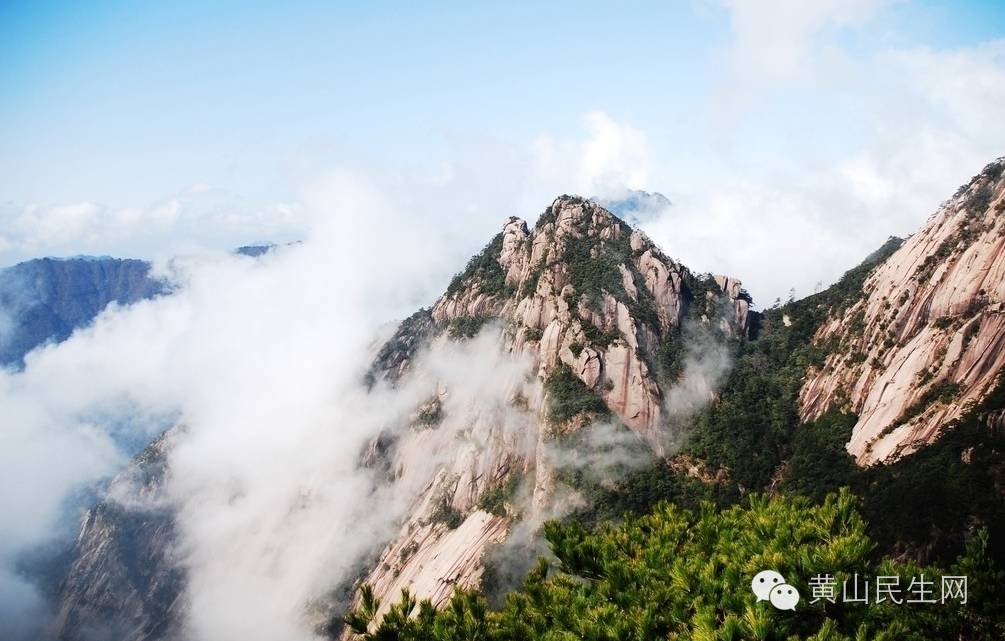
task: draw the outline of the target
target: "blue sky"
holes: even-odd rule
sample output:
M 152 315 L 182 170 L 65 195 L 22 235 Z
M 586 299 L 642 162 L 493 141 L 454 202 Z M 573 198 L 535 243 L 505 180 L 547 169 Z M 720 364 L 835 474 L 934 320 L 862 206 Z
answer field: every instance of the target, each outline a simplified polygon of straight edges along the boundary
M 959 166 L 935 185 L 948 190 L 1004 149 L 1005 135 L 996 126 L 980 136 L 981 100 L 996 100 L 1002 79 L 1000 39 L 1005 33 L 1005 5 L 995 2 L 773 1 L 745 3 L 698 1 L 672 3 L 439 3 L 419 8 L 401 3 L 233 3 L 5 2 L 0 9 L 0 186 L 0 265 L 40 253 L 147 253 L 185 241 L 218 246 L 299 233 L 298 224 L 262 224 L 278 204 L 296 210 L 307 186 L 328 168 L 351 165 L 371 173 L 420 176 L 463 165 L 449 175 L 469 183 L 526 180 L 526 170 L 509 175 L 493 163 L 472 167 L 489 155 L 508 156 L 507 166 L 521 165 L 520 154 L 546 139 L 562 151 L 553 162 L 570 166 L 591 134 L 583 118 L 595 112 L 639 135 L 644 152 L 643 187 L 663 191 L 694 218 L 739 188 L 783 192 L 796 199 L 843 188 L 832 181 L 851 164 L 883 164 L 905 111 L 938 134 L 922 150 L 909 152 L 932 171 Z M 121 220 L 144 221 L 145 212 L 180 195 L 194 220 L 207 211 L 257 212 L 252 223 L 218 228 L 211 237 L 194 238 L 191 223 L 133 243 Z M 471 246 L 504 214 L 531 216 L 548 204 L 543 195 L 596 187 L 555 170 L 553 180 L 518 197 L 481 203 L 487 221 L 471 226 Z M 992 89 L 946 99 L 926 84 L 925 64 L 952 79 L 959 56 L 973 56 L 987 66 L 978 82 Z M 906 211 L 890 212 L 889 233 L 909 233 L 941 200 L 932 191 Z M 87 204 L 87 240 L 53 234 L 66 210 Z M 858 243 L 851 243 L 819 277 L 836 274 L 885 232 L 877 228 Z M 877 168 L 867 181 L 902 185 L 911 171 Z M 826 227 L 841 227 L 840 212 L 819 211 L 807 217 L 827 221 Z M 712 270 L 746 266 L 695 253 Z M 858 202 L 856 214 L 872 219 L 881 213 Z M 925 102 L 918 110 L 903 100 L 915 90 Z M 100 232 L 112 220 L 115 234 Z M 730 215 L 759 216 L 758 209 Z
M 721 20 L 697 15 L 684 6 L 647 19 L 643 12 L 579 8 L 575 2 L 547 9 L 471 8 L 467 2 L 420 10 L 382 3 L 366 8 L 313 3 L 291 10 L 282 3 L 252 6 L 218 2 L 208 13 L 199 2 L 140 7 L 134 3 L 93 7 L 8 7 L 3 36 L 3 82 L 4 173 L 17 178 L 6 197 L 19 200 L 155 198 L 170 189 L 204 181 L 244 189 L 283 188 L 283 162 L 307 146 L 347 145 L 372 156 L 417 162 L 440 151 L 444 136 L 456 135 L 531 136 L 541 131 L 568 132 L 584 109 L 601 109 L 633 118 L 658 120 L 666 114 L 653 103 L 674 96 L 677 109 L 698 108 L 707 85 L 709 49 L 724 35 Z
M 322 145 L 345 145 L 376 158 L 417 162 L 440 152 L 445 136 L 530 137 L 542 131 L 570 134 L 583 110 L 598 109 L 631 122 L 676 147 L 701 147 L 692 125 L 704 125 L 701 113 L 722 69 L 731 31 L 726 11 L 709 3 L 642 3 L 626 7 L 602 2 L 475 6 L 470 3 L 443 3 L 423 9 L 390 3 L 269 3 L 76 3 L 5 3 L 0 26 L 0 83 L 5 199 L 39 202 L 92 199 L 119 204 L 139 204 L 196 183 L 210 183 L 261 198 L 288 190 L 286 163 L 304 150 Z M 896 7 L 863 34 L 848 37 L 856 47 L 871 48 L 892 43 L 962 44 L 993 36 L 1005 23 L 1003 4 L 990 2 L 979 5 L 928 3 Z M 755 112 L 739 145 L 754 145 L 767 134 L 808 131 L 799 118 L 765 128 Z M 812 109 L 819 94 L 790 95 L 784 106 L 794 116 Z M 843 136 L 830 129 L 816 138 L 824 146 L 843 144 Z

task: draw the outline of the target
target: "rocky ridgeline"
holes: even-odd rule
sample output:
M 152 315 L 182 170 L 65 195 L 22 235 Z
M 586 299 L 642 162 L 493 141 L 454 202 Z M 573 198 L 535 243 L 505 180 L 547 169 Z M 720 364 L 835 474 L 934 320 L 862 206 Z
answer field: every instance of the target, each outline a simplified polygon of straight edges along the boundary
M 698 276 L 664 255 L 647 237 L 589 199 L 564 196 L 556 199 L 532 228 L 513 217 L 432 306 L 407 318 L 377 352 L 366 383 L 392 387 L 390 393 L 415 394 L 415 386 L 430 391 L 411 413 L 371 443 L 360 462 L 387 480 L 389 493 L 407 504 L 398 530 L 358 576 L 387 604 L 404 588 L 442 605 L 457 587 L 475 587 L 481 579 L 485 549 L 508 538 L 518 521 L 531 529 L 576 500 L 575 493 L 559 485 L 553 458 L 557 440 L 593 422 L 609 423 L 659 456 L 667 453 L 665 394 L 683 373 L 690 324 L 723 341 L 746 335 L 749 299 L 734 278 Z M 54 637 L 66 640 L 87 638 L 160 639 L 177 630 L 184 620 L 184 572 L 175 559 L 175 528 L 172 508 L 150 509 L 151 497 L 163 488 L 170 437 L 166 436 L 149 447 L 112 485 L 121 488 L 85 514 L 72 554 L 72 562 L 59 589 Z M 483 329 L 479 342 L 493 353 L 477 352 L 472 366 L 480 370 L 499 368 L 491 380 L 492 389 L 471 395 L 415 371 L 421 356 L 468 346 Z M 308 624 L 334 632 L 345 600 L 304 609 Z M 349 584 L 335 588 L 332 595 L 352 594 Z M 144 498 L 139 509 L 130 498 Z
M 58 589 L 55 617 L 44 637 L 61 640 L 104 639 L 154 640 L 173 637 L 181 618 L 184 572 L 174 555 L 176 541 L 174 512 L 159 498 L 164 486 L 170 443 L 179 430 L 168 431 L 138 455 L 131 465 L 112 481 L 108 497 L 84 513 L 72 553 L 72 560 Z
M 497 333 L 499 352 L 527 362 L 532 376 L 515 376 L 507 384 L 508 407 L 502 412 L 473 401 L 462 407 L 451 406 L 451 390 L 442 388 L 417 410 L 411 430 L 375 441 L 365 459 L 392 471 L 397 482 L 421 487 L 400 530 L 364 579 L 387 605 L 403 589 L 443 605 L 455 588 L 478 585 L 486 546 L 506 539 L 515 517 L 514 497 L 520 494 L 522 521 L 532 523 L 556 512 L 556 474 L 548 455 L 556 438 L 598 419 L 624 424 L 658 455 L 667 455 L 665 391 L 681 376 L 688 334 L 682 330 L 688 319 L 725 341 L 746 335 L 749 299 L 736 279 L 695 275 L 663 254 L 647 237 L 590 200 L 565 196 L 556 199 L 530 230 L 523 220 L 511 218 L 489 245 L 466 266 L 432 307 L 408 318 L 378 354 L 369 378 L 404 385 L 418 352 L 474 337 L 484 328 Z M 573 388 L 581 402 L 568 411 L 554 411 Z M 449 451 L 449 457 L 432 468 L 427 464 L 432 452 Z
M 862 464 L 894 460 L 936 439 L 941 430 L 990 392 L 1005 360 L 1005 160 L 999 158 L 963 187 L 930 218 L 926 225 L 874 271 L 865 282 L 861 300 L 825 321 L 813 339 L 829 353 L 824 365 L 811 370 L 799 396 L 802 419 L 813 420 L 831 408 L 839 408 L 859 415 L 847 450 Z
M 506 326 L 506 350 L 531 354 L 535 359 L 539 379 L 546 380 L 560 365 L 567 365 L 587 387 L 596 391 L 613 413 L 657 449 L 661 448 L 661 383 L 669 383 L 679 374 L 677 358 L 685 347 L 679 330 L 687 312 L 705 324 L 715 324 L 724 337 L 738 337 L 746 334 L 749 302 L 738 280 L 722 276 L 701 278 L 664 255 L 647 237 L 590 200 L 565 196 L 556 199 L 531 231 L 520 218 L 510 218 L 503 230 L 451 285 L 428 313 L 423 311 L 408 319 L 380 353 L 374 369 L 387 378 L 397 379 L 422 341 L 438 333 L 457 338 L 470 337 L 489 321 L 499 318 Z

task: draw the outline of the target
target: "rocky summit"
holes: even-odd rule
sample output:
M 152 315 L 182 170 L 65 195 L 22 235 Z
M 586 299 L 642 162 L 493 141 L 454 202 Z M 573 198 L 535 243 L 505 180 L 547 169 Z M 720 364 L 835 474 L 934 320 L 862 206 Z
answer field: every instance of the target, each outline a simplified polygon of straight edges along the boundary
M 532 229 L 520 218 L 511 218 L 496 237 L 459 273 L 432 307 L 409 318 L 379 353 L 370 375 L 396 382 L 408 376 L 410 360 L 422 346 L 471 338 L 484 328 L 499 328 L 501 352 L 525 357 L 544 392 L 513 390 L 513 405 L 526 415 L 522 428 L 515 433 L 483 413 L 470 429 L 479 433 L 467 447 L 442 438 L 443 432 L 413 431 L 392 445 L 376 442 L 371 451 L 393 459 L 392 469 L 409 469 L 409 460 L 424 449 L 446 447 L 456 451 L 451 464 L 436 472 L 395 540 L 386 547 L 366 580 L 380 597 L 392 597 L 408 586 L 416 596 L 444 604 L 455 588 L 477 586 L 486 545 L 505 540 L 512 515 L 500 507 L 486 512 L 486 497 L 495 497 L 521 479 L 529 478 L 531 506 L 547 515 L 555 494 L 555 472 L 548 456 L 550 442 L 606 414 L 631 430 L 659 456 L 670 448 L 664 394 L 681 376 L 689 334 L 682 329 L 688 322 L 728 339 L 740 340 L 748 330 L 749 299 L 738 280 L 724 276 L 697 275 L 668 257 L 645 236 L 591 200 L 562 195 L 547 208 Z M 418 411 L 425 420 L 442 421 L 439 395 Z M 445 510 L 452 515 L 452 524 L 437 523 Z
M 662 253 L 641 231 L 633 229 L 593 201 L 565 196 L 556 199 L 531 230 L 521 218 L 510 218 L 499 235 L 455 279 L 429 312 L 433 322 L 454 336 L 470 335 L 490 318 L 505 321 L 507 350 L 532 354 L 542 381 L 561 367 L 568 367 L 578 380 L 601 397 L 607 407 L 655 448 L 660 448 L 661 386 L 673 380 L 681 363 L 675 361 L 682 347 L 681 324 L 689 315 L 714 326 L 726 336 L 737 337 L 746 334 L 749 303 L 738 280 L 726 276 L 698 277 Z
M 596 420 L 609 422 L 660 457 L 674 450 L 664 395 L 685 375 L 688 344 L 699 334 L 725 341 L 741 341 L 748 333 L 750 299 L 736 278 L 696 274 L 668 257 L 645 236 L 590 199 L 562 195 L 553 202 L 530 229 L 524 220 L 512 217 L 486 247 L 452 281 L 436 303 L 406 319 L 376 353 L 366 384 L 407 387 L 420 358 L 487 335 L 501 357 L 521 363 L 518 376 L 501 381 L 505 413 L 478 398 L 452 399 L 452 390 L 440 382 L 403 425 L 378 437 L 361 456 L 362 466 L 385 471 L 389 482 L 415 489 L 398 531 L 361 570 L 359 578 L 388 602 L 403 589 L 443 605 L 457 588 L 477 587 L 482 579 L 486 550 L 507 540 L 518 517 L 539 523 L 565 509 L 554 458 L 559 441 Z M 56 637 L 74 640 L 101 621 L 104 629 L 121 629 L 121 638 L 159 638 L 176 628 L 183 611 L 184 574 L 173 564 L 174 532 L 169 512 L 132 514 L 110 499 L 87 512 L 73 551 L 75 557 L 60 588 Z M 161 439 L 112 484 L 129 487 L 142 477 L 144 494 L 155 494 L 165 472 L 162 459 L 169 439 Z M 328 627 L 333 616 L 323 607 L 313 622 L 319 630 Z M 427 465 L 430 451 L 444 453 L 437 465 Z M 327 605 L 339 613 L 353 598 L 347 600 Z M 114 615 L 110 609 L 112 601 L 125 605 Z M 714 393 L 702 390 L 709 402 Z

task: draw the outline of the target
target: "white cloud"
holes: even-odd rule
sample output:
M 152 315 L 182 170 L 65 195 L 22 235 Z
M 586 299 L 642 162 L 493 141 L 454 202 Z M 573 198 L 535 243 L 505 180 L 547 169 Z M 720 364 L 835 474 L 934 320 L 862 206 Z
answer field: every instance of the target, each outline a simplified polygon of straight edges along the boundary
M 585 196 L 616 196 L 628 189 L 641 189 L 647 187 L 650 179 L 651 155 L 648 140 L 642 132 L 628 124 L 616 121 L 604 112 L 592 110 L 583 117 L 586 138 L 579 140 L 560 141 L 550 136 L 541 136 L 532 143 L 533 162 L 536 168 L 534 174 L 548 184 L 553 195 L 569 192 Z
M 782 191 L 739 184 L 712 194 L 706 194 L 694 199 L 677 200 L 664 217 L 646 226 L 647 232 L 672 256 L 695 270 L 721 273 L 740 278 L 753 294 L 757 303 L 765 307 L 776 297 L 785 297 L 790 288 L 795 287 L 803 294 L 810 293 L 818 281 L 829 283 L 840 265 L 852 266 L 865 257 L 869 241 L 847 241 L 853 232 L 843 233 L 840 220 L 832 220 L 813 203 L 794 191 Z M 864 236 L 868 235 L 864 229 L 857 231 Z
M 375 330 L 389 319 L 406 315 L 441 291 L 455 264 L 447 265 L 454 209 L 418 190 L 377 189 L 361 174 L 334 171 L 304 195 L 310 228 L 304 242 L 254 260 L 226 254 L 202 254 L 158 266 L 182 288 L 177 294 L 102 313 L 92 327 L 78 332 L 65 342 L 29 353 L 23 373 L 0 372 L 0 415 L 11 422 L 0 433 L 0 486 L 12 490 L 0 494 L 0 588 L 10 597 L 4 616 L 38 606 L 11 568 L 20 551 L 51 536 L 67 493 L 116 471 L 125 461 L 109 430 L 116 423 L 156 427 L 163 416 L 175 416 L 186 428 L 170 458 L 168 498 L 179 507 L 180 554 L 188 571 L 189 632 L 193 638 L 312 639 L 303 615 L 305 603 L 345 576 L 355 559 L 382 537 L 405 503 L 400 495 L 375 492 L 372 480 L 356 466 L 364 443 L 413 407 L 431 380 L 445 380 L 454 372 L 457 397 L 485 397 L 488 381 L 512 367 L 490 361 L 484 353 L 454 353 L 430 362 L 430 377 L 419 377 L 423 388 L 397 395 L 365 395 L 361 383 Z
M 1005 148 L 1005 121 L 998 116 L 1005 94 L 1005 44 L 998 42 L 946 51 L 927 49 L 888 50 L 854 61 L 829 34 L 867 21 L 883 2 L 729 2 L 735 39 L 729 54 L 731 74 L 716 97 L 735 96 L 731 118 L 743 118 L 743 107 L 767 88 L 793 83 L 832 84 L 860 98 L 854 124 L 861 141 L 823 164 L 807 147 L 754 175 L 718 166 L 720 149 L 677 149 L 674 153 L 710 167 L 701 186 L 684 185 L 653 162 L 655 142 L 641 130 L 599 111 L 585 114 L 581 135 L 566 138 L 544 135 L 527 144 L 491 140 L 453 141 L 449 157 L 427 174 L 385 172 L 373 184 L 355 171 L 329 173 L 298 201 L 256 210 L 202 185 L 144 208 L 117 208 L 90 203 L 0 208 L 0 264 L 41 254 L 163 255 L 259 240 L 307 240 L 261 261 L 197 253 L 195 258 L 158 266 L 185 286 L 179 295 L 110 312 L 62 345 L 34 353 L 22 374 L 0 373 L 0 414 L 15 427 L 0 432 L 0 499 L 0 563 L 9 564 L 18 551 L 48 535 L 67 491 L 117 470 L 124 460 L 109 434 L 87 417 L 95 407 L 157 417 L 179 412 L 192 434 L 171 459 L 179 473 L 170 489 L 182 507 L 183 551 L 192 571 L 195 638 L 215 638 L 234 630 L 277 638 L 297 638 L 306 633 L 295 613 L 307 596 L 345 569 L 342 564 L 360 550 L 343 542 L 376 537 L 384 524 L 360 498 L 373 489 L 353 471 L 358 446 L 399 408 L 380 406 L 354 393 L 373 330 L 384 321 L 428 303 L 473 251 L 486 242 L 509 214 L 533 218 L 558 194 L 615 195 L 626 187 L 666 190 L 675 204 L 646 230 L 670 253 L 692 268 L 739 276 L 763 306 L 793 287 L 805 295 L 858 262 L 892 233 L 908 234 L 970 175 Z M 22 584 L 0 571 L 0 591 L 23 594 L 18 607 L 32 606 Z
M 855 52 L 844 49 L 840 34 L 866 24 L 889 3 L 881 0 L 771 1 L 725 0 L 733 36 L 708 106 L 720 117 L 698 148 L 673 148 L 613 114 L 590 110 L 576 136 L 541 135 L 528 143 L 487 139 L 449 141 L 449 153 L 428 171 L 327 172 L 297 201 L 258 207 L 202 184 L 140 208 L 87 203 L 0 205 L 0 266 L 39 255 L 103 254 L 156 257 L 193 254 L 187 259 L 157 265 L 184 287 L 178 295 L 106 312 L 93 327 L 31 355 L 24 373 L 0 372 L 0 621 L 38 619 L 39 599 L 10 569 L 21 550 L 51 537 L 67 494 L 119 470 L 127 458 L 97 415 L 132 418 L 137 430 L 157 428 L 164 416 L 179 416 L 189 429 L 171 459 L 170 499 L 180 508 L 181 552 L 190 572 L 191 638 L 310 639 L 301 616 L 303 603 L 346 574 L 350 564 L 402 509 L 398 495 L 379 492 L 355 467 L 360 446 L 419 396 L 417 388 L 395 397 L 362 395 L 357 384 L 369 357 L 366 348 L 377 326 L 427 303 L 510 214 L 533 218 L 559 193 L 617 197 L 626 188 L 664 190 L 675 204 L 646 229 L 667 251 L 690 267 L 740 277 L 762 306 L 794 287 L 801 296 L 833 281 L 892 234 L 910 234 L 957 186 L 1005 149 L 1005 40 L 952 49 L 918 48 Z M 754 172 L 725 161 L 735 149 L 748 149 L 739 124 L 758 106 L 771 113 L 775 90 L 794 87 L 847 97 L 835 107 L 820 100 L 819 127 L 849 141 L 846 148 L 821 160 L 810 142 L 785 140 L 785 108 L 764 121 L 781 132 L 778 147 L 755 150 L 767 160 Z M 453 352 L 426 360 L 431 379 L 456 377 L 454 400 L 501 389 L 483 378 L 511 373 L 519 364 L 498 362 L 482 352 Z M 306 240 L 260 261 L 203 252 L 262 240 L 279 241 Z M 657 151 L 706 168 L 700 185 L 686 184 L 655 161 Z M 699 399 L 725 366 L 712 355 L 706 380 L 696 374 Z M 670 395 L 670 404 L 690 404 L 685 386 Z M 418 483 L 422 468 L 402 482 Z M 0 341 L 9 320 L 0 315 Z
M 563 138 L 543 135 L 529 142 L 480 138 L 475 140 L 448 138 L 449 152 L 429 171 L 386 166 L 364 169 L 366 163 L 344 150 L 323 159 L 305 160 L 300 179 L 305 183 L 323 184 L 332 163 L 377 177 L 383 188 L 403 196 L 413 209 L 408 215 L 419 224 L 433 224 L 441 214 L 453 217 L 445 232 L 466 243 L 453 243 L 437 261 L 447 258 L 456 270 L 501 227 L 502 221 L 513 214 L 533 219 L 560 193 L 576 193 L 587 196 L 622 193 L 626 187 L 645 188 L 650 176 L 650 145 L 641 131 L 600 111 L 585 113 L 579 135 Z M 298 200 L 253 207 L 236 196 L 201 184 L 143 207 L 120 207 L 88 202 L 53 205 L 20 205 L 9 203 L 0 206 L 0 266 L 35 257 L 89 254 L 150 258 L 165 258 L 183 253 L 234 248 L 242 244 L 266 241 L 281 243 L 303 238 L 314 222 L 309 214 L 311 194 L 302 194 Z M 345 223 L 359 227 L 359 220 Z
M 232 195 L 204 188 L 169 196 L 146 207 L 116 207 L 90 202 L 49 205 L 8 203 L 0 207 L 0 229 L 4 229 L 4 237 L 0 239 L 0 267 L 38 256 L 61 256 L 89 254 L 141 257 L 168 256 L 195 248 L 221 249 L 263 240 L 282 242 L 300 238 L 308 224 L 298 204 L 278 203 L 265 207 L 252 207 Z
M 707 155 L 694 154 L 708 164 L 705 173 L 715 176 L 697 188 L 689 185 L 662 185 L 675 204 L 661 221 L 648 226 L 653 238 L 694 269 L 728 273 L 742 279 L 760 304 L 769 304 L 795 287 L 798 295 L 813 293 L 819 283 L 830 284 L 892 235 L 910 235 L 963 183 L 995 157 L 1005 154 L 1005 122 L 998 115 L 1005 96 L 1005 42 L 995 41 L 955 49 L 899 48 L 847 50 L 833 34 L 865 25 L 887 2 L 770 2 L 728 2 L 734 35 L 728 50 L 729 68 L 713 97 L 720 110 Z M 786 124 L 792 107 L 776 89 L 796 88 L 815 98 L 813 119 L 822 135 L 793 140 L 800 133 Z M 752 151 L 742 138 L 744 119 L 755 118 L 768 145 Z M 815 147 L 821 141 L 833 147 L 823 152 Z M 753 165 L 737 157 L 757 158 Z
M 826 36 L 842 28 L 863 23 L 885 5 L 891 4 L 890 0 L 816 0 L 809 2 L 802 0 L 722 0 L 722 5 L 728 9 L 733 37 L 730 59 L 738 78 L 745 83 L 766 83 L 810 78 L 814 68 L 831 55 L 838 55 L 839 51 L 828 43 Z
M 1005 99 L 1005 38 L 973 46 L 946 50 L 919 48 L 888 52 L 884 61 L 894 72 L 887 80 L 894 83 L 898 77 L 904 81 L 897 88 L 907 90 L 925 102 L 930 111 L 917 114 L 923 117 L 931 117 L 937 113 L 968 137 L 987 136 L 989 126 L 994 133 L 1000 133 L 1005 127 L 1000 117 L 1000 106 Z
M 579 153 L 578 185 L 585 195 L 595 195 L 599 193 L 611 193 L 625 188 L 640 189 L 649 185 L 649 153 L 648 144 L 642 133 L 628 125 L 617 122 L 603 112 L 594 111 L 587 114 L 585 120 L 589 137 L 581 146 Z

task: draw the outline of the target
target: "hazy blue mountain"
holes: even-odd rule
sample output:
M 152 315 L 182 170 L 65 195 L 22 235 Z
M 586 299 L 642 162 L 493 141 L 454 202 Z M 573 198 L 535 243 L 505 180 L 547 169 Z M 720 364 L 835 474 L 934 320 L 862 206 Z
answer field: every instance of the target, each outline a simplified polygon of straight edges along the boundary
M 51 341 L 59 342 L 66 339 L 76 329 L 86 325 L 111 303 L 128 304 L 165 293 L 168 289 L 166 284 L 150 276 L 151 263 L 141 260 L 104 257 L 76 257 L 67 259 L 45 258 L 31 260 L 0 270 L 0 365 L 22 367 L 25 355 L 34 348 Z
M 267 243 L 263 244 L 258 244 L 246 245 L 239 247 L 235 250 L 236 254 L 252 257 L 257 257 L 265 254 L 276 248 L 276 245 L 271 243 Z
M 85 326 L 111 303 L 126 305 L 169 292 L 169 285 L 150 276 L 151 263 L 142 260 L 84 256 L 66 258 L 44 258 L 29 260 L 8 268 L 0 269 L 0 366 L 23 367 L 25 355 L 33 349 L 48 342 L 59 342 L 69 337 L 75 329 Z M 260 257 L 276 248 L 276 244 L 265 243 L 238 247 L 234 253 L 251 257 Z
M 638 226 L 656 218 L 671 206 L 671 201 L 659 192 L 650 192 L 639 190 L 629 190 L 621 198 L 593 198 L 594 201 L 623 220 L 634 226 Z

